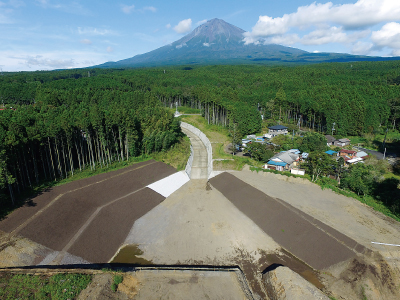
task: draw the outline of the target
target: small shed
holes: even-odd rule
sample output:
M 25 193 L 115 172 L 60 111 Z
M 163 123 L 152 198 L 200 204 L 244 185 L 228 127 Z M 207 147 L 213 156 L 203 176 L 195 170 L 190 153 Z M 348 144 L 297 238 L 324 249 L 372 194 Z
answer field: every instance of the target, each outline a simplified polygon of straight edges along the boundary
M 336 140 L 333 136 L 329 135 L 325 135 L 325 137 L 327 140 L 327 145 L 329 146 L 334 145 L 334 143 Z
M 270 169 L 279 171 L 283 171 L 285 167 L 288 164 L 285 162 L 278 162 L 271 160 L 264 165 L 265 170 L 266 169 Z
M 340 147 L 342 147 L 350 145 L 350 141 L 351 142 L 349 139 L 345 138 L 343 139 L 341 139 L 334 141 L 334 145 Z
M 283 135 L 287 135 L 288 133 L 288 128 L 282 125 L 276 125 L 274 126 L 268 127 L 269 131 L 269 135 L 272 137 L 283 134 Z

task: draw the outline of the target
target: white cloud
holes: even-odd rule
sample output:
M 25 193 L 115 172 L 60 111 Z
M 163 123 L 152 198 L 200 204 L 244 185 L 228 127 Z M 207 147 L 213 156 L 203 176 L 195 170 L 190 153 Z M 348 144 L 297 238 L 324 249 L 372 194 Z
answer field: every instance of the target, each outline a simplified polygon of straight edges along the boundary
M 117 33 L 111 30 L 107 29 L 101 29 L 89 27 L 81 28 L 83 27 L 78 27 L 78 34 L 82 35 L 97 36 L 114 35 L 118 34 Z
M 114 51 L 114 49 L 110 46 L 108 47 L 106 48 L 108 49 L 106 49 L 108 53 L 110 53 Z
M 126 14 L 129 14 L 134 11 L 135 7 L 135 5 L 130 5 L 130 6 L 122 4 L 121 7 L 122 11 Z
M 205 20 L 198 21 L 196 24 L 196 26 L 202 25 L 203 24 L 207 22 L 207 19 L 203 19 Z
M 151 6 L 147 6 L 140 9 L 138 9 L 134 6 L 136 5 L 126 5 L 122 4 L 121 6 L 121 10 L 126 14 L 131 14 L 129 13 L 136 12 L 145 13 L 146 11 L 150 11 L 154 13 L 158 10 L 155 7 Z
M 281 17 L 274 18 L 267 16 L 260 16 L 258 21 L 251 32 L 245 32 L 245 43 L 253 43 L 260 39 L 275 35 L 281 35 L 286 33 L 293 28 L 302 30 L 312 25 L 317 26 L 323 24 L 327 24 L 331 27 L 333 25 L 338 25 L 346 30 L 363 28 L 385 22 L 396 21 L 400 20 L 400 1 L 386 0 L 359 0 L 353 4 L 333 5 L 332 2 L 321 4 L 315 2 L 307 6 L 299 7 L 296 13 L 286 14 Z
M 388 47 L 392 49 L 397 53 L 398 50 L 400 50 L 400 24 L 395 22 L 391 22 L 384 25 L 381 29 L 382 30 L 372 32 L 371 39 L 375 44 L 378 47 Z
M 62 11 L 68 13 L 80 15 L 89 15 L 92 13 L 86 9 L 85 9 L 79 1 L 72 1 L 70 2 L 58 0 L 54 1 L 55 0 L 35 0 L 35 3 L 45 9 L 54 9 Z
M 73 59 L 54 59 L 46 58 L 40 55 L 36 55 L 38 56 L 29 56 L 25 58 L 25 63 L 23 63 L 29 67 L 38 67 L 55 69 L 64 68 L 71 68 L 75 66 L 75 63 Z
M 177 33 L 182 34 L 186 33 L 190 31 L 191 31 L 192 21 L 190 18 L 181 21 L 173 28 Z
M 88 45 L 92 44 L 92 41 L 88 39 L 83 39 L 79 42 L 86 45 Z
M 299 42 L 300 39 L 298 35 L 296 34 L 287 34 L 285 35 L 281 35 L 273 36 L 265 40 L 264 44 L 277 44 L 288 45 L 292 45 L 298 42 Z
M 165 27 L 168 29 L 171 28 L 171 24 L 167 24 Z
M 209 47 L 211 45 L 208 43 L 203 43 L 203 46 Z
M 364 38 L 370 34 L 370 30 L 357 31 L 349 34 L 343 31 L 342 27 L 333 26 L 333 27 L 320 28 L 302 37 L 301 43 L 305 45 L 318 45 L 332 43 L 339 43 L 346 44 L 353 43 L 360 39 Z
M 354 44 L 352 50 L 350 51 L 354 54 L 359 55 L 369 55 L 373 47 L 373 44 L 368 42 L 365 42 L 359 41 Z
M 44 70 L 48 70 L 70 68 L 80 68 L 100 64 L 109 60 L 110 54 L 90 51 L 66 51 L 44 52 L 38 52 L 32 55 L 31 53 L 25 51 L 15 50 L 9 50 L 7 51 L 0 51 L 0 65 L 2 65 L 3 71 L 23 71 Z
M 153 13 L 157 11 L 157 9 L 155 7 L 151 6 L 146 6 L 148 7 L 144 7 L 143 10 L 144 11 L 149 11 L 153 12 Z

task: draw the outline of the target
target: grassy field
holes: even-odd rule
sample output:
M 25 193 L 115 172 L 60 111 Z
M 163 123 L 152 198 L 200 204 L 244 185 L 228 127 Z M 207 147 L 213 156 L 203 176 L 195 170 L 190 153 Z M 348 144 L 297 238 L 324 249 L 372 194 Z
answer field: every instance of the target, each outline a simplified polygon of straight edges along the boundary
M 167 151 L 163 151 L 158 153 L 154 153 L 152 156 L 155 160 L 163 162 L 174 167 L 179 171 L 185 169 L 188 160 L 190 155 L 190 139 L 185 136 L 180 142 L 176 144 Z
M 62 300 L 73 299 L 77 297 L 83 289 L 85 289 L 92 279 L 92 275 L 78 274 L 67 274 L 45 275 L 12 274 L 11 273 L 0 272 L 0 299 L 8 300 L 15 299 L 57 299 Z

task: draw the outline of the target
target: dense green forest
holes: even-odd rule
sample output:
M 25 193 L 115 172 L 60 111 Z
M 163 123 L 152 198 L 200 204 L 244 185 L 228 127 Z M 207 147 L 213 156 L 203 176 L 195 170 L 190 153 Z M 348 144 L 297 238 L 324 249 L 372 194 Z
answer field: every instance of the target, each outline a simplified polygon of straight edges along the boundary
M 322 133 L 330 132 L 334 122 L 337 135 L 357 135 L 382 132 L 387 128 L 398 128 L 400 113 L 400 61 L 387 62 L 371 62 L 337 63 L 291 67 L 245 66 L 208 66 L 135 69 L 82 69 L 42 72 L 5 73 L 0 79 L 0 188 L 5 199 L 44 179 L 52 180 L 72 175 L 76 170 L 86 168 L 97 168 L 138 155 L 166 149 L 175 143 L 180 133 L 179 125 L 170 112 L 162 107 L 174 107 L 176 101 L 181 106 L 200 109 L 208 123 L 226 126 L 234 121 L 241 134 L 260 132 L 262 123 L 262 117 L 313 129 Z

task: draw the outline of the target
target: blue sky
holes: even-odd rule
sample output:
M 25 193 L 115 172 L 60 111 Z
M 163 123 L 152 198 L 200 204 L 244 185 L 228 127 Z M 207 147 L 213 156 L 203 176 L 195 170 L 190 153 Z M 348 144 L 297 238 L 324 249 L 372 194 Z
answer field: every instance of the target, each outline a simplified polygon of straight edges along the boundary
M 328 2 L 323 1 L 289 0 L 264 0 L 242 1 L 229 0 L 212 1 L 208 0 L 196 1 L 179 0 L 165 1 L 158 0 L 152 1 L 55 0 L 0 0 L 0 67 L 4 71 L 23 71 L 46 70 L 61 68 L 79 68 L 127 58 L 150 51 L 173 42 L 207 20 L 218 18 L 245 30 L 243 43 L 275 43 L 302 49 L 311 52 L 338 52 L 368 55 L 391 56 L 400 56 L 400 0 L 339 0 Z

